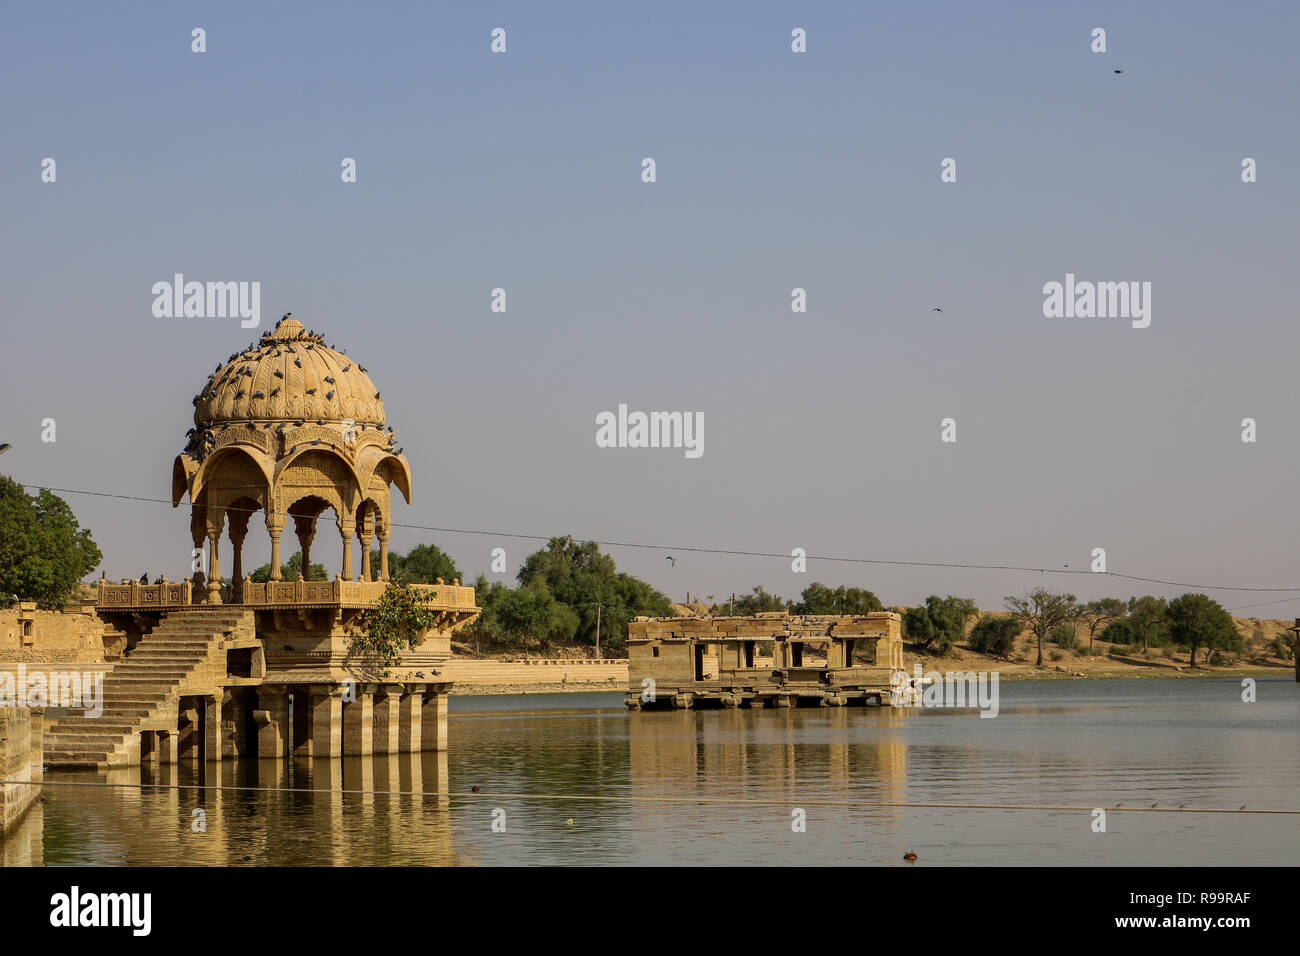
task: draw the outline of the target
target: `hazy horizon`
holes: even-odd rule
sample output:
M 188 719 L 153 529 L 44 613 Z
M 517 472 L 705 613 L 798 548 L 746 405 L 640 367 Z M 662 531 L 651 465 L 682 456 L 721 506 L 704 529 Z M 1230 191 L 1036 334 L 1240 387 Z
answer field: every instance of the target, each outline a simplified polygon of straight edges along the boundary
M 916 604 L 932 593 L 973 597 L 985 609 L 1039 584 L 1088 599 L 1190 590 L 1111 577 L 808 561 L 807 574 L 792 574 L 790 551 L 875 560 L 1084 569 L 1103 546 L 1110 571 L 1201 586 L 1226 607 L 1269 618 L 1300 615 L 1300 596 L 1247 589 L 1290 587 L 1300 576 L 1293 524 L 1299 331 L 1288 314 L 1297 204 L 1293 5 L 1101 4 L 1051 10 L 1027 3 L 909 7 L 661 4 L 638 13 L 594 3 L 495 3 L 464 9 L 326 3 L 305 12 L 146 3 L 119 10 L 88 4 L 10 7 L 0 43 L 6 133 L 0 152 L 6 294 L 0 472 L 28 485 L 170 500 L 172 467 L 207 375 L 288 312 L 368 366 L 413 471 L 413 503 L 394 501 L 392 549 L 437 543 L 472 580 L 504 546 L 512 582 L 522 560 L 552 534 L 662 548 L 606 547 L 621 567 L 678 600 L 764 589 L 792 600 L 812 582 L 870 588 L 887 604 Z M 189 574 L 189 505 L 64 494 L 102 549 L 109 578 Z M 197 281 L 260 281 L 262 320 L 155 318 L 151 286 L 178 273 Z M 1045 318 L 1043 286 L 1072 276 L 1092 282 L 1150 282 L 1150 327 L 1119 318 Z M 704 450 L 598 448 L 597 416 L 619 408 L 703 414 Z M 339 571 L 341 548 L 327 512 L 312 547 L 312 559 Z M 246 570 L 268 561 L 270 542 L 256 517 L 244 548 Z M 1090 52 L 1092 28 L 1107 30 L 1107 53 Z M 508 31 L 507 53 L 490 52 L 494 27 Z M 791 52 L 791 29 L 807 30 L 807 53 Z M 193 27 L 206 29 L 206 53 L 190 52 Z M 793 288 L 807 290 L 807 313 L 791 312 Z M 339 180 L 344 157 L 356 159 L 357 182 Z M 777 557 L 697 553 L 692 548 L 774 553 Z M 656 159 L 656 182 L 641 182 L 643 157 Z M 1245 157 L 1258 162 L 1258 182 L 1241 181 Z M 946 157 L 957 160 L 957 182 L 939 180 Z M 940 441 L 943 419 L 956 419 L 956 443 Z M 507 290 L 507 312 L 490 310 L 494 288 Z M 41 182 L 44 158 L 57 161 L 57 181 Z M 1246 417 L 1257 421 L 1258 441 L 1240 440 Z M 57 441 L 41 441 L 44 419 L 56 420 Z M 424 532 L 411 525 L 495 533 Z

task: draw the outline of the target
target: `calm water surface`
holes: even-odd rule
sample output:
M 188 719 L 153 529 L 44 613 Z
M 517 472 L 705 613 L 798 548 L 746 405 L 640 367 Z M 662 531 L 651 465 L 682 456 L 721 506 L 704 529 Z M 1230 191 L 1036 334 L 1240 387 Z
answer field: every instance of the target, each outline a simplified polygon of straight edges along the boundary
M 50 776 L 49 805 L 38 807 L 0 847 L 0 862 L 65 865 L 709 864 L 905 864 L 901 854 L 916 851 L 919 864 L 1114 864 L 1161 865 L 1294 864 L 1300 857 L 1300 816 L 1111 812 L 1104 833 L 1094 833 L 1088 811 L 989 810 L 827 805 L 852 800 L 879 803 L 951 803 L 1300 809 L 1300 689 L 1289 677 L 1258 681 L 1258 703 L 1242 703 L 1240 682 L 1229 680 L 1102 680 L 1002 683 L 1000 716 L 982 720 L 975 711 L 834 709 L 626 712 L 620 693 L 451 698 L 450 753 L 334 760 L 242 761 L 213 765 Z M 57 783 L 103 781 L 177 783 L 174 789 L 71 787 Z M 219 782 L 225 787 L 298 788 L 310 793 L 198 789 Z M 791 832 L 792 809 L 806 810 L 806 833 Z M 206 814 L 206 832 L 192 832 L 195 808 Z M 333 792 L 399 790 L 423 796 Z M 505 832 L 492 832 L 493 819 L 504 813 Z

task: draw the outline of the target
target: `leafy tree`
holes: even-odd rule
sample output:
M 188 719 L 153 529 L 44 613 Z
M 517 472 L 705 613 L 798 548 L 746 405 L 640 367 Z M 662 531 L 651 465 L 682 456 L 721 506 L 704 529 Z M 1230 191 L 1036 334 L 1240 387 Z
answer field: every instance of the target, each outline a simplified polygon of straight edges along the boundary
M 671 616 L 671 603 L 667 597 L 639 579 L 618 571 L 612 557 L 602 553 L 596 542 L 577 542 L 569 536 L 551 538 L 547 546 L 526 558 L 518 574 L 519 585 L 526 586 L 535 581 L 542 581 L 556 601 L 568 607 L 578 619 L 573 638 L 580 643 L 594 644 L 599 625 L 601 646 L 622 647 L 626 645 L 627 623 L 636 616 Z
M 791 611 L 796 614 L 809 614 L 820 615 L 824 614 L 845 615 L 863 614 L 884 610 L 883 605 L 872 591 L 854 587 L 848 588 L 842 586 L 833 588 L 814 582 L 802 591 L 801 600 L 792 606 Z
M 403 555 L 390 552 L 388 560 L 389 576 L 391 580 L 406 583 L 435 584 L 440 576 L 446 584 L 458 579 L 464 580 L 462 573 L 452 558 L 435 545 L 422 543 Z M 373 550 L 371 564 L 372 573 L 378 574 L 379 562 L 379 551 Z
M 1165 599 L 1149 595 L 1130 598 L 1128 609 L 1128 619 L 1135 634 L 1142 639 L 1144 654 L 1149 653 L 1150 645 L 1162 643 L 1166 633 L 1166 617 L 1168 604 Z
M 1096 633 L 1124 617 L 1127 612 L 1127 605 L 1121 600 L 1114 598 L 1106 598 L 1090 602 L 1082 606 L 1079 617 L 1088 629 L 1089 637 L 1089 651 L 1091 651 Z
M 302 553 L 298 550 L 281 567 L 281 579 L 285 581 L 296 581 L 302 567 Z M 269 562 L 255 569 L 249 576 L 252 581 L 262 583 L 270 580 L 270 566 Z M 329 574 L 324 565 L 316 562 L 311 562 L 311 581 L 329 580 Z
M 46 489 L 30 497 L 21 485 L 6 476 L 0 476 L 0 605 L 8 606 L 15 594 L 19 600 L 34 601 L 44 609 L 60 608 L 75 594 L 79 581 L 100 563 L 102 555 L 89 530 L 80 527 L 72 510 L 63 499 Z
M 968 604 L 974 606 L 970 600 L 951 597 L 941 598 L 935 594 L 927 598 L 924 606 L 908 608 L 903 615 L 903 623 L 906 634 L 925 651 L 931 651 L 941 655 L 946 654 L 963 635 Z
M 753 616 L 759 613 L 783 611 L 787 608 L 788 603 L 784 599 L 766 592 L 762 586 L 756 586 L 751 595 L 742 595 L 729 603 L 729 614 L 737 616 Z
M 430 599 L 429 594 L 390 582 L 377 602 L 363 612 L 359 620 L 359 628 L 352 632 L 350 641 L 353 652 L 358 656 L 363 671 L 382 677 L 388 677 L 390 667 L 400 661 L 403 649 L 414 648 L 435 617 L 434 611 L 425 605 Z
M 1036 665 L 1043 666 L 1043 639 L 1058 625 L 1073 621 L 1077 615 L 1077 605 L 1073 594 L 1058 594 L 1040 587 L 1027 592 L 1023 597 L 1008 597 L 1004 599 L 1005 606 L 1022 627 L 1031 631 L 1037 639 L 1038 653 Z
M 1023 629 L 1021 623 L 1013 617 L 996 617 L 988 616 L 978 621 L 972 630 L 968 640 L 969 647 L 976 652 L 1002 657 L 1008 657 L 1013 650 L 1015 640 Z
M 572 641 L 580 622 L 578 615 L 572 608 L 556 601 L 542 579 L 533 579 L 529 584 L 513 589 L 497 584 L 500 590 L 491 595 L 484 626 L 488 630 L 508 640 L 523 643 L 526 654 L 529 639 L 534 638 L 542 645 Z
M 1230 649 L 1240 645 L 1240 636 L 1230 615 L 1220 604 L 1206 595 L 1198 593 L 1187 593 L 1169 602 L 1166 617 L 1171 637 L 1178 643 L 1190 647 L 1190 666 L 1196 668 L 1196 653 L 1201 646 L 1205 646 L 1209 657 L 1210 651 L 1217 649 Z

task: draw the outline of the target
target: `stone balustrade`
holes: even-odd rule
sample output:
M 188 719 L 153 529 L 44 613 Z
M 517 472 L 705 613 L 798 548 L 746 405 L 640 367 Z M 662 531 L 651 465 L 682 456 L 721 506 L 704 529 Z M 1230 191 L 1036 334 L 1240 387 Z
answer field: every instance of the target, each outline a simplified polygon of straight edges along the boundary
M 377 603 L 388 583 L 380 581 L 348 581 L 337 578 L 331 581 L 281 581 L 253 582 L 247 577 L 239 584 L 239 599 L 235 600 L 230 588 L 223 588 L 223 600 L 240 606 L 262 608 L 317 607 L 333 606 L 367 607 Z M 157 584 L 144 584 L 129 580 L 116 585 L 101 579 L 98 586 L 97 603 L 100 611 L 125 610 L 175 609 L 193 604 L 204 594 L 187 578 L 178 584 L 164 580 Z M 413 584 L 411 588 L 428 595 L 428 606 L 441 610 L 476 610 L 473 586 L 442 584 Z

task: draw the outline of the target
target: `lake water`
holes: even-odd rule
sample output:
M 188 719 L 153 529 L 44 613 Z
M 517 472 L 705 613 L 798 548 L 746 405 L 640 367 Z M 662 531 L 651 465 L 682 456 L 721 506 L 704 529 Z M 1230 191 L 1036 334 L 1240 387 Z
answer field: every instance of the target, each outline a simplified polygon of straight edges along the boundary
M 68 865 L 709 864 L 1099 864 L 1156 865 L 1293 864 L 1300 856 L 1300 816 L 1109 811 L 1104 833 L 1093 832 L 1092 806 L 1300 809 L 1300 687 L 1289 677 L 1258 681 L 1256 703 L 1243 703 L 1239 680 L 1197 679 L 1003 682 L 1000 715 L 990 720 L 970 711 L 841 708 L 627 712 L 620 693 L 451 698 L 450 753 L 333 760 L 245 761 L 92 774 L 49 775 L 48 797 L 0 847 L 0 861 Z M 1079 810 L 925 808 L 917 803 L 1079 806 Z M 62 786 L 59 783 L 171 783 L 168 789 Z M 303 789 L 310 793 L 198 788 L 219 783 L 224 787 Z M 797 808 L 806 814 L 804 832 L 791 829 Z M 203 810 L 205 832 L 194 832 L 195 809 Z M 385 789 L 425 795 L 386 795 Z

